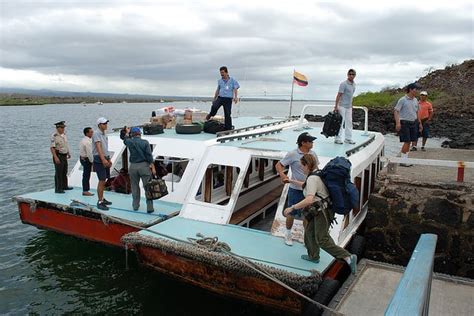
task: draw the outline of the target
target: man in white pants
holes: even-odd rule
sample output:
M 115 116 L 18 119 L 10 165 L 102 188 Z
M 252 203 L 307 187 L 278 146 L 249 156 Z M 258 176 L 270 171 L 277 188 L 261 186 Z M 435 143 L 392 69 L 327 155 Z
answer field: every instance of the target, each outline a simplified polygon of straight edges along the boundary
M 350 144 L 356 144 L 352 139 L 352 105 L 353 95 L 355 91 L 356 85 L 354 81 L 356 74 L 355 69 L 349 69 L 347 75 L 347 79 L 340 84 L 337 96 L 336 97 L 334 111 L 339 112 L 342 117 L 342 121 L 341 128 L 338 134 L 335 139 L 335 144 L 343 144 L 342 139 L 342 135 L 344 132 L 344 142 Z

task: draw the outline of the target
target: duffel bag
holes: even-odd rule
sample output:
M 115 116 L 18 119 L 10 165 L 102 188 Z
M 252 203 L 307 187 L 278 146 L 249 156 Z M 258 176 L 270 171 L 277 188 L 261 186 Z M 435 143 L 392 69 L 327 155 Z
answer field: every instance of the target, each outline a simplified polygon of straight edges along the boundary
M 204 132 L 207 133 L 215 134 L 219 132 L 224 131 L 226 130 L 224 124 L 218 121 L 214 120 L 209 120 L 205 122 L 203 128 Z
M 146 135 L 154 135 L 164 133 L 163 129 L 163 125 L 154 123 L 150 123 L 152 124 L 147 124 L 143 125 L 143 133 Z
M 168 193 L 167 187 L 165 182 L 163 179 L 153 178 L 149 180 L 149 182 L 145 184 L 145 193 L 146 199 L 151 200 L 155 200 L 167 195 Z

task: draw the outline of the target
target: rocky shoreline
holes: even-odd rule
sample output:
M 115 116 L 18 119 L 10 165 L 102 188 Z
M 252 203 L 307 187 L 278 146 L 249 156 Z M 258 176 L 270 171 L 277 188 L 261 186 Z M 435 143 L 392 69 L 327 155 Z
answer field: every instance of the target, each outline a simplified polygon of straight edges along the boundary
M 443 147 L 462 149 L 474 149 L 474 108 L 466 106 L 461 108 L 456 108 L 456 110 L 449 108 L 434 109 L 435 113 L 430 129 L 430 133 L 432 137 L 436 137 L 449 138 L 443 143 Z M 369 108 L 369 130 L 380 132 L 384 134 L 396 132 L 393 114 L 393 110 L 388 107 L 382 107 L 378 108 Z M 361 111 L 353 111 L 354 129 L 362 130 L 364 126 L 364 113 Z M 324 121 L 324 117 L 317 115 L 311 115 L 309 114 L 304 117 L 309 121 L 316 122 L 320 122 Z

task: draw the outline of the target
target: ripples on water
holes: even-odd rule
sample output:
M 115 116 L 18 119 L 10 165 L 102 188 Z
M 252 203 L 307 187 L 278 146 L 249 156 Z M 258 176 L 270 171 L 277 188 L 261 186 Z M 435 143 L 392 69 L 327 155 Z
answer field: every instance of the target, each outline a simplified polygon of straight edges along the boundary
M 53 122 L 67 120 L 67 132 L 73 157 L 70 163 L 70 169 L 77 159 L 79 142 L 82 137 L 82 129 L 87 126 L 95 126 L 96 119 L 101 116 L 108 117 L 111 127 L 144 123 L 152 111 L 163 104 L 108 104 L 104 105 L 57 105 L 10 107 L 0 107 L 0 131 L 3 141 L 0 151 L 0 233 L 0 314 L 60 314 L 69 313 L 92 314 L 109 314 L 214 315 L 241 315 L 268 314 L 268 312 L 246 303 L 229 300 L 185 284 L 180 283 L 148 270 L 139 267 L 133 256 L 129 256 L 130 270 L 125 270 L 124 251 L 52 232 L 39 230 L 31 226 L 22 224 L 19 218 L 16 204 L 10 199 L 15 195 L 52 188 L 54 184 L 54 169 L 49 148 L 49 138 L 54 129 Z M 288 114 L 288 103 L 244 102 L 233 111 L 243 116 L 263 115 L 284 116 Z M 208 110 L 210 103 L 182 103 L 176 105 L 183 108 L 189 105 Z M 396 138 L 388 136 L 389 150 L 397 152 L 398 144 Z M 293 113 L 299 113 L 303 104 L 295 102 Z

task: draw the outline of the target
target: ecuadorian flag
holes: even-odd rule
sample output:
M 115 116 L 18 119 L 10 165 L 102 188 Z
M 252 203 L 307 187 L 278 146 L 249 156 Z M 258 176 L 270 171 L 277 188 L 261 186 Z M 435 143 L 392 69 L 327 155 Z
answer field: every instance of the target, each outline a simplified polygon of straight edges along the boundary
M 306 77 L 302 74 L 298 72 L 294 71 L 293 78 L 295 83 L 300 86 L 306 86 L 308 85 L 308 81 Z

